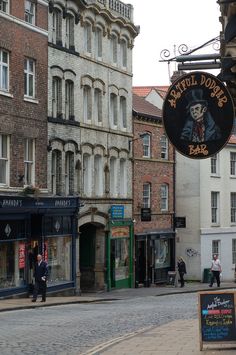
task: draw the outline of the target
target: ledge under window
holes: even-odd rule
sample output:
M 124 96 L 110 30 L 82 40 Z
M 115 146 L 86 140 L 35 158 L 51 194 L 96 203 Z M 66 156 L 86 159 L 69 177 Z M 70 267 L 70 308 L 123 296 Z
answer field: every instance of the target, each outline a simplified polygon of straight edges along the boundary
M 5 97 L 13 98 L 13 95 L 6 91 L 4 91 L 0 90 L 0 95 L 7 96 Z
M 24 100 L 25 102 L 29 102 L 34 104 L 38 104 L 39 102 L 37 99 L 24 96 Z

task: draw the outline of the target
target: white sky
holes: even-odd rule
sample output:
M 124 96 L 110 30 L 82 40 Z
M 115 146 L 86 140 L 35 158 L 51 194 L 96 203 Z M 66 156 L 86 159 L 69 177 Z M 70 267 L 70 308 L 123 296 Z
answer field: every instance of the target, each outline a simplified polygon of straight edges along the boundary
M 132 4 L 134 8 L 134 21 L 135 25 L 140 25 L 140 34 L 136 37 L 133 52 L 133 86 L 164 85 L 169 85 L 168 63 L 159 63 L 160 57 L 160 52 L 164 49 L 169 49 L 172 57 L 174 54 L 174 48 L 183 43 L 187 45 L 189 49 L 195 48 L 213 38 L 219 36 L 221 29 L 221 25 L 219 21 L 220 13 L 219 6 L 215 0 L 123 0 L 123 2 Z M 209 53 L 216 53 L 212 46 L 208 46 L 204 51 L 194 53 L 192 54 Z M 212 70 L 214 71 L 204 70 L 208 71 L 214 75 L 218 74 L 219 70 Z M 172 64 L 170 70 L 172 75 L 174 68 L 174 64 Z

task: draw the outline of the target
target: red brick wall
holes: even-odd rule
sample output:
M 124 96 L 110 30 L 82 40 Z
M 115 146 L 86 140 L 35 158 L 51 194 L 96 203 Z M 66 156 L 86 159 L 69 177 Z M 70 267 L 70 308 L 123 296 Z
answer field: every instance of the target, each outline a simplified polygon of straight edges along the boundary
M 174 153 L 172 145 L 169 143 L 169 159 L 167 160 L 161 159 L 161 152 L 160 139 L 164 132 L 163 126 L 139 120 L 134 119 L 134 138 L 138 138 L 140 133 L 150 132 L 151 136 L 151 158 L 143 158 L 143 150 L 142 139 L 135 140 L 133 143 L 134 161 L 133 182 L 133 187 L 134 207 L 133 214 L 136 221 L 134 225 L 134 232 L 139 233 L 147 230 L 173 228 L 174 196 Z M 143 192 L 143 184 L 146 182 L 151 183 L 151 204 L 152 220 L 149 222 L 145 222 L 141 221 L 141 212 Z M 161 199 L 161 186 L 164 182 L 169 185 L 169 197 L 168 204 L 169 208 L 167 212 L 162 212 L 160 207 Z
M 10 186 L 14 187 L 23 186 L 23 182 L 19 183 L 17 177 L 18 174 L 24 174 L 24 169 L 23 165 L 24 157 L 24 138 L 36 138 L 35 160 L 36 164 L 36 185 L 46 188 L 47 184 L 47 84 L 48 80 L 47 76 L 48 66 L 48 37 L 42 34 L 3 18 L 0 18 L 0 48 L 6 50 L 10 53 L 10 57 L 9 93 L 14 97 L 8 97 L 0 94 L 0 133 L 10 134 L 11 138 L 10 157 Z M 24 101 L 24 61 L 25 57 L 33 58 L 36 62 L 36 99 L 39 103 L 32 103 Z M 24 0 L 11 0 L 11 14 L 20 18 L 24 18 Z M 45 6 L 40 6 L 39 11 L 43 17 L 45 23 L 47 20 L 47 14 L 48 8 Z

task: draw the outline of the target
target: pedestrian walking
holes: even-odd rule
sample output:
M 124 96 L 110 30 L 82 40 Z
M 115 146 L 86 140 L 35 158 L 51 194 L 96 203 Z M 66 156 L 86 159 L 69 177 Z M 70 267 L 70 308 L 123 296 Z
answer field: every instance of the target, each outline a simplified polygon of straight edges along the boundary
M 210 285 L 208 286 L 212 287 L 214 283 L 214 282 L 216 278 L 217 286 L 220 287 L 220 274 L 222 271 L 222 269 L 220 261 L 218 258 L 218 255 L 215 254 L 213 257 L 212 263 L 211 266 L 212 277 L 211 278 Z
M 185 282 L 184 278 L 184 274 L 188 273 L 186 271 L 186 266 L 185 262 L 182 257 L 179 257 L 178 260 L 177 265 L 180 278 L 181 287 L 184 287 Z
M 37 261 L 35 265 L 34 275 L 35 281 L 33 296 L 32 302 L 36 302 L 39 291 L 41 291 L 42 295 L 42 299 L 41 302 L 46 302 L 46 295 L 47 281 L 48 271 L 48 267 L 46 262 L 42 260 L 42 256 L 43 255 L 39 254 L 37 256 Z

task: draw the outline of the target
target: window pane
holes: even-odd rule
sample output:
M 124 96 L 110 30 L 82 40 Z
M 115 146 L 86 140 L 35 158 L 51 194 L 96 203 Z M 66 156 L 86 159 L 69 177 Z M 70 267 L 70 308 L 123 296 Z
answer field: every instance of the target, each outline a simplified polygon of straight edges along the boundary
M 0 184 L 6 184 L 6 167 L 7 161 L 5 160 L 0 159 Z

